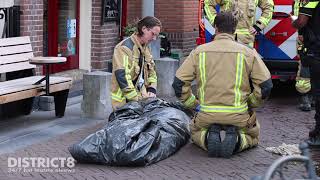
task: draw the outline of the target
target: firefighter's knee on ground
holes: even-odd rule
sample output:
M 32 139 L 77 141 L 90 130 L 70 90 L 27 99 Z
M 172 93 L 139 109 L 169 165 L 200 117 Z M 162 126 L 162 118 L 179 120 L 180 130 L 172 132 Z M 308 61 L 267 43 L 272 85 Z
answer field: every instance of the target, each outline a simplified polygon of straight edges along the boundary
M 237 147 L 239 147 L 238 142 L 239 135 L 238 131 L 238 127 L 231 125 L 225 125 L 213 124 L 213 126 L 212 124 L 208 130 L 207 139 L 206 145 L 207 143 L 208 155 L 211 157 L 218 157 L 229 158 L 231 157 L 233 153 L 237 151 Z M 221 132 L 223 131 L 225 132 L 224 139 L 222 139 L 222 135 Z
M 206 141 L 206 137 L 207 135 L 208 129 L 204 128 L 195 130 L 197 129 L 193 128 L 195 127 L 191 127 L 191 131 L 192 135 L 191 137 L 194 144 L 195 144 L 204 150 L 207 151 L 207 147 L 205 143 Z
M 255 121 L 255 124 L 250 127 L 239 128 L 235 126 L 229 125 L 228 126 L 224 125 L 214 124 L 207 128 L 197 129 L 192 131 L 192 139 L 194 143 L 206 151 L 208 151 L 208 155 L 211 157 L 217 157 L 230 158 L 234 154 L 245 150 L 252 147 L 255 147 L 259 142 L 260 125 L 259 125 L 258 121 Z
M 249 148 L 255 147 L 259 142 L 260 129 L 260 125 L 257 119 L 256 118 L 256 114 L 254 111 L 249 118 L 247 126 L 239 129 L 239 141 L 238 143 L 239 147 L 237 148 L 237 152 L 240 152 L 245 150 Z

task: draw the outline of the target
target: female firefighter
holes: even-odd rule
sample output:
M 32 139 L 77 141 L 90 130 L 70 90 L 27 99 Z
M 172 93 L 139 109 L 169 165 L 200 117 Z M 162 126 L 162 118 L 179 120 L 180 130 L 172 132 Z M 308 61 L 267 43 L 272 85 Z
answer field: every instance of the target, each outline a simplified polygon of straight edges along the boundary
M 157 78 L 155 68 L 155 64 L 152 57 L 150 49 L 148 45 L 149 43 L 157 38 L 160 32 L 162 26 L 160 20 L 154 17 L 148 16 L 140 20 L 137 24 L 137 32 L 130 36 L 129 38 L 125 39 L 115 46 L 112 63 L 113 67 L 112 74 L 112 84 L 111 91 L 112 106 L 114 110 L 121 107 L 127 102 L 132 101 L 136 101 L 142 98 L 155 97 L 156 95 Z

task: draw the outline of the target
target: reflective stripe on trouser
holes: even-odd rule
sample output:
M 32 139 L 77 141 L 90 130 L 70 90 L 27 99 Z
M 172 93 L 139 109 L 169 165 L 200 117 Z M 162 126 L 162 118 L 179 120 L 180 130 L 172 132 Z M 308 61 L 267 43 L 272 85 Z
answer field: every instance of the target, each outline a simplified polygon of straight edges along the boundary
M 250 34 L 249 30 L 247 29 L 236 29 L 235 34 L 237 34 L 237 41 L 238 41 L 251 47 L 253 47 L 254 43 L 254 36 Z
M 193 143 L 194 143 L 206 151 L 207 151 L 207 148 L 205 142 L 208 130 L 207 128 L 203 128 L 199 130 L 196 130 L 191 127 L 191 136 Z
M 240 152 L 249 148 L 256 146 L 259 142 L 259 137 L 260 125 L 258 121 L 256 121 L 256 125 L 254 127 L 248 128 L 246 127 L 239 130 L 240 138 L 240 146 L 237 152 Z
M 259 141 L 260 125 L 258 121 L 255 118 L 257 117 L 254 115 L 252 116 L 251 116 L 249 121 L 255 121 L 255 125 L 254 126 L 241 128 L 239 131 L 239 136 L 241 139 L 241 143 L 239 148 L 237 152 L 240 152 L 246 149 L 253 147 L 257 145 Z M 191 124 L 190 128 L 191 130 L 191 136 L 193 143 L 194 143 L 201 148 L 206 151 L 207 151 L 206 139 L 208 130 L 207 128 L 198 128 L 193 125 L 195 124 Z
M 296 82 L 295 87 L 298 92 L 303 94 L 308 93 L 311 89 L 310 74 L 309 67 L 306 67 L 302 66 L 301 61 L 299 61 L 298 72 L 297 71 Z

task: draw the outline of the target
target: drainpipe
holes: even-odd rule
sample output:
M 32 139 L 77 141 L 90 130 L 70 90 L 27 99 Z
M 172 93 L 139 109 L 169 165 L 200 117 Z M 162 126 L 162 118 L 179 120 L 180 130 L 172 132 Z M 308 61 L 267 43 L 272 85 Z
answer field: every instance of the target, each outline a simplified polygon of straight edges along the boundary
M 149 16 L 154 16 L 154 0 L 143 0 L 142 3 L 142 17 Z M 150 45 L 152 53 L 153 58 L 156 59 L 160 58 L 160 39 L 158 39 L 156 40 L 151 42 Z
M 154 0 L 143 0 L 142 3 L 142 17 L 149 16 L 154 16 Z

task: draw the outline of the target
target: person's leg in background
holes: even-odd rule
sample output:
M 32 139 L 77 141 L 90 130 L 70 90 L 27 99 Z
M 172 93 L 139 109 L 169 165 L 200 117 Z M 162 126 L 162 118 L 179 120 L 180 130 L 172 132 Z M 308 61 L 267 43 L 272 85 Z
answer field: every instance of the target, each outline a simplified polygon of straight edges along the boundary
M 310 78 L 310 74 L 309 67 L 302 66 L 301 62 L 299 61 L 298 71 L 297 74 L 296 78 L 296 82 L 295 86 L 300 95 L 300 100 L 298 108 L 303 111 L 311 111 L 311 98 L 312 96 L 310 94 L 311 87 Z
M 311 145 L 320 145 L 320 56 L 318 57 L 310 57 L 308 62 L 310 65 L 311 84 L 312 88 L 313 97 L 315 100 L 315 112 L 316 110 L 315 117 L 315 125 L 314 129 L 309 132 L 309 138 L 310 138 L 308 142 Z
M 298 64 L 299 62 L 298 69 L 298 70 L 296 78 L 296 82 L 295 86 L 300 95 L 299 102 L 300 100 L 298 108 L 303 111 L 311 111 L 311 107 L 312 97 L 310 90 L 311 90 L 310 75 L 309 67 L 307 66 L 303 66 L 301 62 L 302 62 L 304 57 L 302 49 L 303 49 L 303 36 L 299 34 L 296 41 L 297 53 L 299 59 Z

